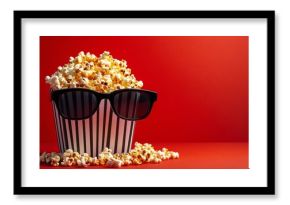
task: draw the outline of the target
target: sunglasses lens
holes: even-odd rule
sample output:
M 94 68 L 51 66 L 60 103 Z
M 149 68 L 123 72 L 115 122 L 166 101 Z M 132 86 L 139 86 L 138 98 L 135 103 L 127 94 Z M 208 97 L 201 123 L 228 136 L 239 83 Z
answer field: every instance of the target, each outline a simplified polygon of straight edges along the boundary
M 75 119 L 82 119 L 87 118 L 93 114 L 93 113 L 96 109 L 98 105 L 98 101 L 95 95 L 90 92 L 83 90 L 85 91 L 70 91 L 60 94 L 60 95 L 58 99 L 58 105 L 59 111 L 64 118 Z
M 114 107 L 116 111 L 120 117 L 125 118 L 131 120 L 141 119 L 145 118 L 150 111 L 151 105 L 152 103 L 150 99 L 150 94 L 145 92 L 139 91 L 125 91 L 123 92 L 117 93 L 114 97 Z

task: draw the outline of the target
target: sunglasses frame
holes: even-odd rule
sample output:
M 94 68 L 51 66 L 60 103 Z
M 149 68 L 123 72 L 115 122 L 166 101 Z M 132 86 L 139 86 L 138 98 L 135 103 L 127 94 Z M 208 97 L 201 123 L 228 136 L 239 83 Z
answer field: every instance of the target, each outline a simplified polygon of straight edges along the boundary
M 94 110 L 92 110 L 91 114 L 88 116 L 84 116 L 80 118 L 74 118 L 72 119 L 68 117 L 65 117 L 62 112 L 59 112 L 64 119 L 79 120 L 86 119 L 92 116 L 99 108 L 100 102 L 104 99 L 108 99 L 110 102 L 111 107 L 116 115 L 121 118 L 127 120 L 134 121 L 141 120 L 145 118 L 150 114 L 152 107 L 154 103 L 157 99 L 157 93 L 153 91 L 141 89 L 129 88 L 116 90 L 110 93 L 99 93 L 93 90 L 84 88 L 66 88 L 68 89 L 52 90 L 51 91 L 51 98 L 55 103 L 58 110 L 60 110 L 58 100 L 60 95 L 67 92 L 78 91 L 85 91 L 91 93 L 96 96 L 98 100 L 98 104 Z M 114 96 L 122 92 L 126 92 L 128 91 L 134 91 L 143 92 L 149 94 L 150 102 L 148 109 L 146 113 L 140 117 L 132 119 L 121 116 L 116 110 L 114 104 Z

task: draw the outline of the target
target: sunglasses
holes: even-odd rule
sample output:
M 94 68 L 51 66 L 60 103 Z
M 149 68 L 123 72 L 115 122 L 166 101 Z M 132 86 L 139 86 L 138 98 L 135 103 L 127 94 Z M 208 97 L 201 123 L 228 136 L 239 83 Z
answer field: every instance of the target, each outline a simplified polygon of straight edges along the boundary
M 51 98 L 55 103 L 58 110 L 62 117 L 66 119 L 79 120 L 88 118 L 94 114 L 97 110 L 102 99 L 108 99 L 115 114 L 119 117 L 123 119 L 132 121 L 145 119 L 149 114 L 152 108 L 153 104 L 157 99 L 157 93 L 152 91 L 147 90 L 135 89 L 122 89 L 114 91 L 110 93 L 99 93 L 92 90 L 81 88 L 70 88 L 68 89 L 64 89 L 53 91 L 51 93 Z

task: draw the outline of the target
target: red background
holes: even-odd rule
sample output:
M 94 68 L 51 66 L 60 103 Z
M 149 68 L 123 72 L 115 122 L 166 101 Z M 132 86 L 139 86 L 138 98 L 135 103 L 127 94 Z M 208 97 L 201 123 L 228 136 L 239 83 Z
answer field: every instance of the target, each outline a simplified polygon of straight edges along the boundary
M 56 71 L 58 66 L 67 63 L 70 56 L 75 56 L 81 51 L 90 52 L 98 55 L 104 51 L 110 51 L 114 58 L 126 60 L 138 80 L 142 80 L 144 84 L 144 89 L 155 90 L 158 94 L 158 98 L 149 117 L 137 123 L 133 141 L 154 143 L 167 142 L 173 143 L 182 142 L 194 143 L 199 142 L 248 142 L 248 36 L 208 36 L 192 37 L 176 36 L 172 37 L 158 36 L 135 36 L 121 37 L 117 36 L 109 37 L 92 36 L 88 37 L 53 37 L 41 36 L 40 41 L 40 151 L 44 148 L 46 143 L 57 144 L 52 108 L 49 99 L 49 86 L 44 79 L 46 75 L 50 75 Z

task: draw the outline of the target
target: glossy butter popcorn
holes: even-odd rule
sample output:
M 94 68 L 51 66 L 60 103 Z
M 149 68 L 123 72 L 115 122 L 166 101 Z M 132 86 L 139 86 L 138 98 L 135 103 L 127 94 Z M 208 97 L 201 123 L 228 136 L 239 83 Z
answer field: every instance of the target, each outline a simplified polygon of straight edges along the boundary
M 142 88 L 144 82 L 136 80 L 135 76 L 131 73 L 131 69 L 127 67 L 127 62 L 123 60 L 114 59 L 112 55 L 107 51 L 104 52 L 98 57 L 88 52 L 86 55 L 83 51 L 78 54 L 78 56 L 69 58 L 69 63 L 63 66 L 59 66 L 56 72 L 50 76 L 45 77 L 46 82 L 50 85 L 53 90 L 63 89 L 68 88 L 85 88 L 94 90 L 101 93 L 107 93 L 111 92 L 115 90 L 127 88 Z
M 79 166 L 83 167 L 92 166 L 104 166 L 114 168 L 120 168 L 121 166 L 134 165 L 140 165 L 146 163 L 159 163 L 165 160 L 171 159 L 175 159 L 179 158 L 179 153 L 177 152 L 170 151 L 166 148 L 162 148 L 161 150 L 155 150 L 151 144 L 145 143 L 143 144 L 136 142 L 134 148 L 128 153 L 123 153 L 119 154 L 119 153 L 112 154 L 112 152 L 110 149 L 106 148 L 100 153 L 98 157 L 90 157 L 88 153 L 80 154 L 70 149 L 67 150 L 63 153 L 57 153 L 53 152 L 49 153 L 43 152 L 40 157 L 40 162 L 54 166 Z

